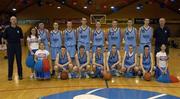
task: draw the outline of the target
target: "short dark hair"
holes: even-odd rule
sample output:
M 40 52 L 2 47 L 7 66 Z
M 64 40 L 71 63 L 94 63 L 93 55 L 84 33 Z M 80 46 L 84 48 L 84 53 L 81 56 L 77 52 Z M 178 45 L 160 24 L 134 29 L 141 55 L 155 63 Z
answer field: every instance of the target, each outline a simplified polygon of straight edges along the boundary
M 80 45 L 79 49 L 83 49 L 81 48 L 85 49 L 85 46 L 84 45 Z
M 62 44 L 61 48 L 65 48 L 65 49 L 67 48 L 63 45 Z
M 97 46 L 96 50 L 97 49 L 102 47 L 101 46 Z
M 114 45 L 113 43 L 112 47 L 116 47 L 115 43 Z
M 130 43 L 129 47 L 133 47 L 132 43 L 131 45 Z
M 113 19 L 112 22 L 114 21 L 118 22 L 118 19 Z
M 150 46 L 149 45 L 145 45 L 144 48 L 145 50 L 145 48 L 149 48 Z

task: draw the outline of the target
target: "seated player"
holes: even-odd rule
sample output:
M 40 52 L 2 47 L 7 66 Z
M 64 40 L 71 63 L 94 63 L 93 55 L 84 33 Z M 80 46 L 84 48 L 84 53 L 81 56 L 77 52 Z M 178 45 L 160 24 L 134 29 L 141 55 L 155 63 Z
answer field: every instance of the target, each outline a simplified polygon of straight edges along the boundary
M 39 60 L 48 59 L 49 53 L 46 49 L 45 51 L 45 46 L 43 42 L 42 42 L 40 43 L 39 44 L 39 48 L 35 53 L 35 61 L 37 62 Z M 35 70 L 36 77 L 35 78 L 39 80 L 48 79 L 50 79 L 50 70 L 46 72 L 42 71 L 40 72 Z
M 165 50 L 166 50 L 166 48 L 165 44 L 162 44 L 161 49 L 161 51 L 156 54 L 157 64 L 156 70 L 155 71 L 155 75 L 157 79 L 161 74 L 168 74 L 169 76 L 168 65 L 168 57 Z
M 133 46 L 131 45 L 129 45 L 129 49 L 127 53 L 125 50 L 125 52 L 122 63 L 122 69 L 121 69 L 123 73 L 129 73 L 129 72 L 133 74 L 134 75 L 136 75 L 134 74 L 138 72 L 138 67 L 136 66 L 137 64 L 137 55 L 133 50 Z
M 111 52 L 110 50 L 107 54 L 107 63 L 108 61 L 107 66 L 107 71 L 110 71 L 113 76 L 120 76 L 119 72 L 120 68 L 120 54 L 116 47 L 116 45 L 112 45 L 111 49 L 112 47 Z
M 71 63 L 71 59 L 69 54 L 66 50 L 66 47 L 65 46 L 61 46 L 61 49 L 59 53 L 57 54 L 55 63 L 56 63 L 55 69 L 56 68 L 58 75 L 58 77 L 59 79 L 62 71 L 66 71 L 70 72 L 72 70 L 73 66 Z
M 75 58 L 77 66 L 78 69 L 80 74 L 80 77 L 85 78 L 83 77 L 89 78 L 88 73 L 89 72 L 90 72 L 89 57 L 89 52 L 87 51 L 85 51 L 85 46 L 81 45 L 79 49 L 79 51 L 75 56 Z M 73 67 L 75 68 L 77 67 Z M 76 70 L 77 70 L 76 68 L 75 71 Z
M 103 70 L 105 70 L 105 55 L 102 51 L 101 46 L 98 46 L 95 53 L 93 53 L 93 68 L 95 71 L 94 77 L 102 78 L 103 74 L 102 76 Z
M 153 57 L 151 51 L 150 53 L 150 49 L 149 45 L 145 45 L 144 48 L 144 53 L 141 53 L 140 56 L 140 64 L 141 68 L 140 66 L 142 73 L 143 77 L 144 75 L 144 74 L 148 72 L 152 74 L 151 75 L 153 74 Z

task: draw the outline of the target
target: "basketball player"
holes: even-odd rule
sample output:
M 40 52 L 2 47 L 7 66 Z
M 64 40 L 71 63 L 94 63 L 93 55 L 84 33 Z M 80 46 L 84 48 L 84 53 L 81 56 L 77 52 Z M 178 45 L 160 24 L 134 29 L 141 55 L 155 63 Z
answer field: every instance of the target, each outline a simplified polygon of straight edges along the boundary
M 105 69 L 105 55 L 102 51 L 101 47 L 99 46 L 98 46 L 95 53 L 93 53 L 93 67 L 95 70 L 94 78 L 95 77 L 102 78 L 102 73 Z
M 71 63 L 71 59 L 69 53 L 67 51 L 65 46 L 61 46 L 61 50 L 60 51 L 56 56 L 56 63 L 55 61 L 56 65 L 55 67 L 57 70 L 58 74 L 58 78 L 60 78 L 60 75 L 63 70 L 67 71 L 71 71 L 73 69 L 73 65 Z
M 62 35 L 61 37 L 62 34 L 60 30 L 57 28 L 59 28 L 59 24 L 56 22 L 53 23 L 53 28 L 55 28 L 51 31 L 50 32 L 50 43 L 51 53 L 52 67 L 52 74 L 50 75 L 54 76 L 55 74 L 55 70 L 54 69 L 56 56 L 60 51 L 60 50 L 62 43 L 62 37 L 61 39 Z
M 137 56 L 136 52 L 133 51 L 133 46 L 131 45 L 129 45 L 129 49 L 126 53 L 126 50 L 125 52 L 122 63 L 122 72 L 125 73 L 129 72 L 133 73 L 133 75 L 138 72 L 138 67 L 136 66 L 137 64 Z
M 113 76 L 120 76 L 119 72 L 120 68 L 120 61 L 121 59 L 119 51 L 116 49 L 116 45 L 112 45 L 111 49 L 112 47 L 111 52 L 110 50 L 107 54 L 107 63 L 108 61 L 107 66 L 107 71 L 110 71 Z
M 87 19 L 86 18 L 82 18 L 81 23 L 83 24 L 81 26 L 77 28 L 78 40 L 78 49 L 81 45 L 85 46 L 85 50 L 88 51 L 90 51 L 90 42 L 93 42 L 91 41 L 90 41 L 91 29 L 88 25 L 87 27 Z
M 48 30 L 44 28 L 44 23 L 39 23 L 38 32 L 39 35 L 41 39 L 41 42 L 43 42 L 45 46 L 45 49 L 49 51 L 49 31 Z
M 97 46 L 101 47 L 101 48 L 104 53 L 104 32 L 101 28 L 101 23 L 100 22 L 96 22 L 96 27 L 94 31 L 93 32 L 93 54 L 96 50 Z
M 128 25 L 125 29 L 124 37 L 125 43 L 125 51 L 127 52 L 129 48 L 129 45 L 132 45 L 134 50 L 136 51 L 136 44 L 137 30 L 136 28 L 131 25 L 133 25 L 133 21 L 130 19 L 128 19 L 127 25 Z
M 150 51 L 150 47 L 147 45 L 145 45 L 144 48 L 144 52 L 140 54 L 140 65 L 143 76 L 144 76 L 144 74 L 149 72 L 150 73 L 152 74 L 153 72 L 153 57 L 151 52 Z
M 67 28 L 63 31 L 64 37 L 63 35 L 64 40 L 64 44 L 67 49 L 67 50 L 70 55 L 72 62 L 74 60 L 76 51 L 76 32 L 72 27 L 72 21 L 67 21 Z
M 150 20 L 146 18 L 145 17 L 144 24 L 144 25 L 139 28 L 139 35 L 140 39 L 139 50 L 139 54 L 144 52 L 144 46 L 147 45 L 150 47 L 150 53 L 151 51 L 151 41 L 153 33 L 153 31 L 152 27 L 149 26 Z
M 85 48 L 82 44 L 79 49 L 79 51 L 75 56 L 76 61 L 78 70 L 79 70 L 81 75 L 80 76 L 80 77 L 84 77 L 89 78 L 88 73 L 89 71 L 90 73 L 91 68 L 90 70 L 89 60 L 90 62 L 89 56 L 89 52 L 84 50 L 86 49 Z
M 116 45 L 117 50 L 120 50 L 121 40 L 121 32 L 120 28 L 118 28 L 117 24 L 118 26 L 118 21 L 117 20 L 113 20 L 112 22 L 112 26 L 109 30 L 108 36 L 107 40 L 108 38 L 108 51 L 110 51 L 112 46 L 112 45 Z

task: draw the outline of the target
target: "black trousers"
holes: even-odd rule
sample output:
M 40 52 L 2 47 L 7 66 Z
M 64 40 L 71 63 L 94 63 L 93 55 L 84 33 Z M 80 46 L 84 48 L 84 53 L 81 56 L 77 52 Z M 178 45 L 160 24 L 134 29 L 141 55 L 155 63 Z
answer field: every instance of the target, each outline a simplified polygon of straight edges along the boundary
M 7 47 L 8 62 L 8 78 L 12 78 L 13 74 L 13 68 L 14 58 L 16 55 L 17 68 L 18 66 L 17 70 L 18 68 L 18 75 L 22 77 L 23 76 L 22 73 L 22 62 L 21 64 L 22 56 L 22 51 L 21 44 L 8 44 Z
M 154 57 L 155 61 L 154 59 L 155 65 L 156 67 L 156 55 L 160 50 L 161 52 L 161 45 L 155 45 Z M 169 55 L 169 47 L 167 43 L 166 46 L 166 54 Z

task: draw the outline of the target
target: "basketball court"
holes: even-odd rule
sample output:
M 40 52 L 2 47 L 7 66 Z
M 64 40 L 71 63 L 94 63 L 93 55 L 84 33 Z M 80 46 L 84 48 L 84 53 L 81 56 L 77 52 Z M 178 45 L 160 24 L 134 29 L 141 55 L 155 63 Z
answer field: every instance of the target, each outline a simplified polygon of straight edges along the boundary
M 143 25 L 144 18 L 150 18 L 150 25 L 153 29 L 157 27 L 159 23 L 159 18 L 164 17 L 166 20 L 166 26 L 168 26 L 171 32 L 169 40 L 169 58 L 168 62 L 170 75 L 173 75 L 179 79 L 180 79 L 180 11 L 180 0 L 1 0 L 0 9 L 0 26 L 4 28 L 9 24 L 9 20 L 10 16 L 15 15 L 18 20 L 18 24 L 22 29 L 24 37 L 22 44 L 22 56 L 23 76 L 23 80 L 19 80 L 18 77 L 16 61 L 14 62 L 13 79 L 12 81 L 8 81 L 8 60 L 3 57 L 6 56 L 6 51 L 0 45 L 0 99 L 180 99 L 180 82 L 174 83 L 161 83 L 156 81 L 154 76 L 151 81 L 146 81 L 140 77 L 126 78 L 122 76 L 118 77 L 113 76 L 111 80 L 106 81 L 101 78 L 78 78 L 63 80 L 53 77 L 49 80 L 38 80 L 29 78 L 31 74 L 31 70 L 26 65 L 26 58 L 28 54 L 27 39 L 32 27 L 36 27 L 37 29 L 39 23 L 43 22 L 45 26 L 49 31 L 53 29 L 53 23 L 55 22 L 59 23 L 59 29 L 63 31 L 66 27 L 66 21 L 71 20 L 74 28 L 78 28 L 81 24 L 81 18 L 83 17 L 87 18 L 87 23 L 93 30 L 97 21 L 101 23 L 101 28 L 105 31 L 104 35 L 108 35 L 108 28 L 110 27 L 113 20 L 117 19 L 118 23 L 118 27 L 120 27 L 121 31 L 124 31 L 127 26 L 128 19 L 132 19 L 134 24 L 132 25 L 138 29 Z M 120 52 L 121 58 L 123 58 L 124 52 L 124 42 L 122 39 L 121 44 Z M 152 41 L 152 52 L 154 56 L 155 43 L 154 38 Z M 107 50 L 103 53 L 107 54 Z M 106 50 L 107 49 L 107 45 L 105 45 Z M 138 38 L 136 42 L 139 42 Z

